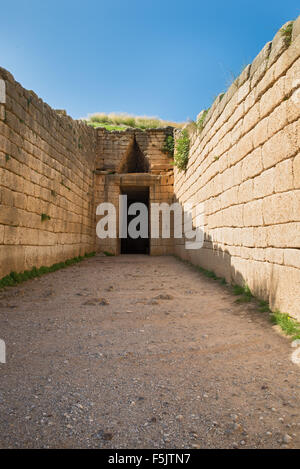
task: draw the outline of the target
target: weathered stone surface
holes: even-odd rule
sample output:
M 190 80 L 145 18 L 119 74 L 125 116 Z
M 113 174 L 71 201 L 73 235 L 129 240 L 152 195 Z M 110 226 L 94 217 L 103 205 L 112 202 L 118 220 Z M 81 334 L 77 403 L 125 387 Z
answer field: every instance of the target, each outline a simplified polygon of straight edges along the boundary
M 211 270 L 240 284 L 248 283 L 259 296 L 271 299 L 271 303 L 294 314 L 298 314 L 297 291 L 299 280 L 300 217 L 299 98 L 299 66 L 300 23 L 298 17 L 293 26 L 292 41 L 290 45 L 280 29 L 271 43 L 268 43 L 251 64 L 247 66 L 225 94 L 216 99 L 207 115 L 202 133 L 191 134 L 189 163 L 186 172 L 173 171 L 170 157 L 162 151 L 166 136 L 174 132 L 170 128 L 145 131 L 130 128 L 124 132 L 108 132 L 104 129 L 94 129 L 50 108 L 32 92 L 23 89 L 6 70 L 0 69 L 0 278 L 12 270 L 21 271 L 32 266 L 49 265 L 94 249 L 119 254 L 121 245 L 118 239 L 99 240 L 95 234 L 95 207 L 102 202 L 113 202 L 118 210 L 120 191 L 129 187 L 149 187 L 150 202 L 204 203 L 206 212 L 204 217 L 205 247 L 196 252 L 186 252 L 183 239 L 151 239 L 151 254 L 156 255 L 177 253 L 182 257 Z M 135 153 L 139 153 L 139 169 L 133 165 Z M 289 286 L 283 276 L 296 286 Z M 137 169 L 147 172 L 138 174 Z
M 276 34 L 272 42 L 272 47 L 270 52 L 268 65 L 271 66 L 287 48 L 288 47 L 287 40 L 285 36 L 283 31 L 293 22 L 290 21 L 286 23 L 285 23 Z
M 217 268 L 213 251 L 223 251 L 225 245 L 229 259 L 223 269 L 227 273 L 229 265 L 231 279 L 240 284 L 246 283 L 259 295 L 270 300 L 273 305 L 294 315 L 299 315 L 299 305 L 296 299 L 300 280 L 299 258 L 300 238 L 300 195 L 300 168 L 299 147 L 300 141 L 298 96 L 299 92 L 299 22 L 299 17 L 293 25 L 292 41 L 290 46 L 281 29 L 275 36 L 272 43 L 268 43 L 230 88 L 223 98 L 226 105 L 214 123 L 207 122 L 206 132 L 193 147 L 193 165 L 197 166 L 197 161 L 201 162 L 200 177 L 193 179 L 189 172 L 178 177 L 175 171 L 174 188 L 176 198 L 180 201 L 188 201 L 191 194 L 201 194 L 201 200 L 209 200 L 207 222 L 205 229 L 207 238 L 213 237 L 214 249 L 205 249 L 205 256 L 195 255 L 195 263 L 211 269 Z M 222 155 L 213 170 L 208 162 L 216 155 Z M 288 272 L 289 281 L 298 287 L 289 286 L 280 276 Z M 219 256 L 218 270 L 222 270 L 223 257 Z M 180 256 L 186 257 L 181 247 Z M 284 298 L 285 287 L 288 298 Z M 280 29 L 288 27 L 289 22 Z M 217 166 L 220 173 L 214 171 Z
M 278 164 L 275 168 L 275 176 L 274 180 L 275 184 L 275 192 L 284 192 L 293 189 L 293 182 L 294 184 L 293 175 L 293 166 L 292 161 L 293 160 L 289 159 Z
M 288 249 L 284 250 L 284 264 L 287 266 L 296 267 L 294 268 L 300 269 L 300 249 Z
M 294 21 L 293 26 L 292 37 L 292 41 L 296 41 L 295 40 L 300 34 L 300 16 Z
M 250 78 L 252 78 L 259 68 L 263 65 L 267 66 L 267 60 L 268 60 L 272 45 L 272 42 L 268 42 L 254 59 L 251 65 L 250 72 Z
M 293 170 L 294 184 L 294 188 L 296 189 L 300 188 L 300 154 L 299 154 L 294 158 L 293 163 Z

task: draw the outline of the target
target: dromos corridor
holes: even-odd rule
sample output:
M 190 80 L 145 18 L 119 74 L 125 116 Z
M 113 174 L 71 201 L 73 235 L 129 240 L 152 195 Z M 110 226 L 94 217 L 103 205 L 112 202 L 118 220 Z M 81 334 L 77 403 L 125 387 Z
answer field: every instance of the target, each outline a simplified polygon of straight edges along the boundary
M 274 330 L 265 313 L 258 312 L 254 303 L 237 304 L 229 288 L 203 276 L 193 268 L 172 257 L 151 257 L 143 255 L 127 255 L 112 257 L 97 256 L 76 265 L 19 285 L 0 292 L 0 311 L 1 337 L 6 343 L 6 364 L 0 364 L 0 447 L 51 448 L 295 448 L 300 447 L 300 367 L 291 362 L 292 349 L 289 340 Z

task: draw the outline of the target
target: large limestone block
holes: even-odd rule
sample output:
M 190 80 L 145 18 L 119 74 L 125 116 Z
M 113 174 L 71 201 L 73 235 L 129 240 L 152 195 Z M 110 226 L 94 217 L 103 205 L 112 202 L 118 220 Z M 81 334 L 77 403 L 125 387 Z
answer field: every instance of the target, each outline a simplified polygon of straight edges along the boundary
M 5 227 L 4 225 L 0 225 L 0 245 L 3 244 L 4 240 L 4 233 Z
M 24 250 L 23 246 L 16 246 L 0 245 L 0 278 L 1 278 L 7 275 L 12 271 L 19 272 L 24 270 Z
M 276 264 L 284 264 L 284 254 L 286 250 L 285 249 L 275 248 L 269 248 L 269 246 L 266 250 L 266 260 L 271 263 Z
M 298 190 L 293 192 L 293 206 L 292 204 L 291 209 L 293 212 L 293 217 L 294 221 L 300 221 L 300 190 Z
M 300 271 L 300 249 L 285 249 L 284 252 L 284 264 L 287 266 L 295 267 L 295 268 L 299 269 L 299 273 Z
M 233 235 L 233 244 L 236 246 L 241 246 L 242 242 L 242 228 L 239 228 L 237 227 L 232 229 Z
M 254 139 L 254 129 L 253 129 L 241 138 L 237 144 L 237 152 L 240 158 L 236 161 L 242 160 L 241 159 L 253 150 L 254 146 L 253 147 Z
M 299 119 L 300 115 L 300 78 L 296 80 L 295 80 L 298 84 L 298 88 L 294 89 L 294 90 L 290 98 L 286 103 L 286 114 L 287 122 L 289 123 L 293 122 L 298 119 Z M 299 72 L 298 76 L 300 77 L 300 60 L 299 63 Z
M 294 158 L 293 163 L 293 168 L 294 184 L 294 188 L 300 188 L 300 154 L 299 154 Z
M 297 124 L 293 123 L 276 134 L 272 137 L 263 145 L 262 152 L 263 164 L 265 169 L 270 167 L 281 161 L 294 155 L 297 151 L 299 147 L 299 142 L 297 139 Z
M 258 122 L 258 124 L 254 127 L 253 132 L 253 144 L 255 148 L 261 145 L 267 141 L 268 137 L 267 128 L 268 130 L 268 117 L 266 117 Z
M 264 299 L 268 299 L 271 280 L 271 264 L 267 262 L 256 261 L 249 259 L 245 259 L 238 257 L 232 257 L 231 262 L 231 267 L 232 279 L 233 283 L 239 284 L 240 286 L 248 285 L 252 293 L 259 298 Z
M 250 90 L 250 80 L 248 80 L 241 86 L 240 86 L 237 92 L 237 104 L 241 103 L 246 97 L 249 94 Z
M 248 248 L 250 252 L 248 253 L 250 254 L 249 257 L 251 260 L 264 261 L 266 260 L 266 250 L 263 248 L 253 247 L 255 248 Z
M 256 228 L 252 227 L 243 227 L 241 231 L 241 244 L 242 246 L 251 247 L 255 247 L 255 239 L 254 234 L 256 230 Z
M 292 41 L 293 43 L 300 34 L 300 16 L 298 16 L 296 20 L 295 20 L 293 24 L 292 37 Z
M 260 104 L 258 101 L 245 115 L 243 121 L 243 133 L 246 133 L 255 126 L 258 122 L 260 118 Z
M 288 48 L 279 58 L 275 64 L 274 63 L 275 71 L 274 78 L 276 79 L 281 76 L 286 75 L 289 79 L 292 74 L 297 79 L 297 75 L 294 71 L 297 66 L 295 64 L 299 58 L 300 35 L 292 43 Z M 286 89 L 287 94 L 291 89 L 290 84 Z
M 254 227 L 258 226 L 262 226 L 264 224 L 263 213 L 263 202 L 260 198 L 259 200 L 252 201 L 244 205 L 244 226 Z
M 295 268 L 273 264 L 271 272 L 271 283 L 270 287 L 269 300 L 272 311 L 278 309 L 283 313 L 287 313 L 299 320 L 300 320 L 300 304 L 299 300 L 300 296 L 300 268 Z
M 262 154 L 261 147 L 259 147 L 248 155 L 243 159 L 242 170 L 242 179 L 245 180 L 253 177 L 261 173 L 263 169 L 262 158 Z
M 275 186 L 275 192 L 282 192 L 287 191 L 293 189 L 294 180 L 293 177 L 293 164 L 292 159 L 288 159 L 276 165 L 275 172 L 275 180 L 274 178 Z
M 288 46 L 286 38 L 283 33 L 283 29 L 284 30 L 293 22 L 289 21 L 283 25 L 273 38 L 271 51 L 269 57 L 269 61 L 268 65 L 271 66 L 278 58 L 287 48 Z
M 268 138 L 270 138 L 280 130 L 284 128 L 288 123 L 287 106 L 287 101 L 283 101 L 280 105 L 276 107 L 273 111 L 268 117 L 268 121 L 267 132 Z
M 250 179 L 245 181 L 239 186 L 238 191 L 238 202 L 240 203 L 244 203 L 249 201 L 253 199 L 253 181 L 254 180 Z
M 232 283 L 244 286 L 247 282 L 247 277 L 248 277 L 247 273 L 249 264 L 248 260 L 241 257 L 238 257 L 232 256 L 230 260 L 230 264 L 231 278 Z
M 244 225 L 243 218 L 243 205 L 234 205 L 228 209 L 228 219 L 223 221 L 225 221 L 225 226 L 237 227 L 241 227 Z
M 295 202 L 293 191 L 285 193 L 275 194 L 264 199 L 263 200 L 263 211 L 264 223 L 267 225 L 273 225 L 278 223 L 282 223 L 291 222 L 295 221 L 295 214 L 294 210 Z
M 273 85 L 275 81 L 275 63 L 272 67 L 268 68 L 267 68 L 266 72 L 262 78 L 253 89 L 255 94 L 255 99 L 256 101 L 261 99 L 264 95 Z
M 281 103 L 284 98 L 285 94 L 285 77 L 281 77 L 275 82 L 273 86 L 264 93 L 260 100 L 260 117 L 263 118 L 269 114 L 273 109 Z
M 267 67 L 268 59 L 270 52 L 272 44 L 271 42 L 268 42 L 254 59 L 251 65 L 250 71 L 251 87 L 255 86 L 257 82 L 261 79 Z
M 271 247 L 281 247 L 300 248 L 300 222 L 291 222 L 289 223 L 282 223 L 266 227 L 267 231 L 267 245 Z
M 5 226 L 4 241 L 4 245 L 39 245 L 39 230 L 32 229 L 23 227 L 11 226 Z
M 229 281 L 230 281 L 230 257 L 228 253 L 225 248 L 218 245 L 214 243 L 214 247 L 211 243 L 209 247 L 204 247 L 198 250 L 192 251 L 189 252 L 189 259 L 194 265 L 198 265 L 206 269 L 214 272 L 218 276 L 223 277 Z
M 254 246 L 258 248 L 259 247 L 265 247 L 268 245 L 267 242 L 267 231 L 268 227 L 255 227 L 254 230 L 253 234 L 254 236 Z
M 262 198 L 272 194 L 274 192 L 275 184 L 275 168 L 271 168 L 263 172 L 258 176 L 254 178 L 253 183 L 253 197 L 256 198 Z
M 221 207 L 224 208 L 228 207 L 237 203 L 238 201 L 238 186 L 236 186 L 229 189 L 220 196 L 221 200 Z
M 247 282 L 252 292 L 256 297 L 267 300 L 269 294 L 271 283 L 271 264 L 268 262 L 253 261 L 249 263 L 248 273 L 248 277 Z

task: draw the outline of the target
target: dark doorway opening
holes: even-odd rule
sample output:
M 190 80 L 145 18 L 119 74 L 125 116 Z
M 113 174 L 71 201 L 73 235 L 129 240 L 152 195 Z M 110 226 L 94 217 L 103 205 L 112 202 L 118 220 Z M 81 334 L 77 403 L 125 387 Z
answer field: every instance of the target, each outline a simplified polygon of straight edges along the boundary
M 129 188 L 123 188 L 121 191 L 122 195 L 127 195 L 127 211 L 131 204 L 138 202 L 145 204 L 147 208 L 148 212 L 148 229 L 147 238 L 139 237 L 135 239 L 131 238 L 128 233 L 127 238 L 121 238 L 121 254 L 150 254 L 149 225 L 149 187 L 131 187 Z M 138 215 L 127 215 L 127 234 L 129 223 Z

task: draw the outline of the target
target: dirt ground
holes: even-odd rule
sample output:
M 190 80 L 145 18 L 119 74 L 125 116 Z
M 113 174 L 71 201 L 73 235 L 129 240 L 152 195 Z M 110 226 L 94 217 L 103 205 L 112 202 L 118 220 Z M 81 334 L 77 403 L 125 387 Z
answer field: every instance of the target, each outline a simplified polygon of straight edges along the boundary
M 289 341 L 274 331 L 265 314 L 258 312 L 252 304 L 237 304 L 229 288 L 203 276 L 191 267 L 172 257 L 151 257 L 139 255 L 126 255 L 118 257 L 95 257 L 68 268 L 0 292 L 0 338 L 6 341 L 8 363 L 0 365 L 0 448 L 228 448 L 300 448 L 300 367 L 290 361 L 292 349 Z

